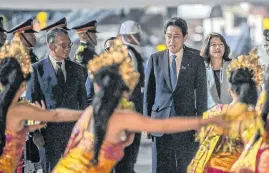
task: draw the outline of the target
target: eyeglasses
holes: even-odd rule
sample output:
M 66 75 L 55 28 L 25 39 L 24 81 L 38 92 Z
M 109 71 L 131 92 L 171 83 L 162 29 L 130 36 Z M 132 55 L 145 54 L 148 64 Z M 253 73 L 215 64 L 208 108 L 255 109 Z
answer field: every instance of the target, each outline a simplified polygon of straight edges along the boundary
M 71 48 L 73 44 L 73 42 L 65 43 L 61 42 L 61 43 L 56 44 L 58 43 L 55 44 L 59 45 L 64 49 Z

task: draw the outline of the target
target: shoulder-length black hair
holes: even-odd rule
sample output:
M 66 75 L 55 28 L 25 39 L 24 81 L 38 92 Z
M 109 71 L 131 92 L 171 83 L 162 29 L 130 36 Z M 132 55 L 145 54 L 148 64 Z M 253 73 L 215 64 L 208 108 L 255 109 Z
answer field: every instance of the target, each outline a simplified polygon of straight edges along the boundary
M 230 48 L 226 42 L 225 38 L 220 34 L 218 33 L 213 32 L 209 34 L 208 34 L 204 41 L 200 54 L 200 56 L 202 56 L 208 65 L 209 63 L 210 65 L 211 59 L 210 54 L 209 50 L 210 52 L 210 43 L 211 39 L 216 37 L 220 39 L 224 44 L 225 48 L 225 51 L 223 56 L 223 60 L 226 61 L 231 61 L 231 59 L 229 57 L 230 52 Z

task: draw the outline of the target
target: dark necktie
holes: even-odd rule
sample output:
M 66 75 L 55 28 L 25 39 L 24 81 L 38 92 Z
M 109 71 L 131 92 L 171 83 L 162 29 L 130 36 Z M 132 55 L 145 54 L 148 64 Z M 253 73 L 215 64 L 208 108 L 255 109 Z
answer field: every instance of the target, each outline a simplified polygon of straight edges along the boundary
M 172 62 L 170 66 L 170 75 L 172 87 L 173 91 L 175 89 L 177 81 L 177 77 L 176 64 L 176 55 L 173 55 L 172 58 Z M 172 101 L 170 113 L 170 116 L 175 116 L 176 114 L 175 110 L 174 101 Z
M 177 77 L 176 64 L 176 55 L 172 55 L 172 62 L 170 66 L 170 75 L 172 87 L 173 91 L 175 89 L 177 81 Z
M 58 67 L 57 74 L 56 73 L 57 77 L 58 84 L 61 88 L 64 87 L 65 81 L 64 74 L 61 68 L 62 64 L 62 62 L 57 62 Z

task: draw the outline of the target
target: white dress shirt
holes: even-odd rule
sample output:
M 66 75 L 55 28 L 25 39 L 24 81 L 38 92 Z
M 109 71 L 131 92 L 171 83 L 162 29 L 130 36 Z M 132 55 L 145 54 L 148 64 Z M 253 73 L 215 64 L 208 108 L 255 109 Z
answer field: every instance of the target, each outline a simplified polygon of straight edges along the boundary
M 65 61 L 64 60 L 60 61 L 58 61 L 53 57 L 49 55 L 49 58 L 56 73 L 56 75 L 59 67 L 60 66 L 56 63 L 58 62 L 62 62 L 61 68 L 63 72 L 65 79 L 66 82 L 66 74 L 65 65 Z
M 173 56 L 176 55 L 176 64 L 177 78 L 180 71 L 181 64 L 183 55 L 183 47 L 180 51 L 175 54 L 174 54 L 173 53 L 169 51 L 169 62 L 170 66 L 171 66 L 173 58 Z

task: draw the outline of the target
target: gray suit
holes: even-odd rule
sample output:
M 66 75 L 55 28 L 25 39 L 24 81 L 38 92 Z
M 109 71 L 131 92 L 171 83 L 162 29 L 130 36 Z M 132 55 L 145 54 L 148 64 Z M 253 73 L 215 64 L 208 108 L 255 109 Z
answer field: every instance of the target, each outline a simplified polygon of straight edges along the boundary
M 224 80 L 220 81 L 220 89 L 221 93 L 220 98 L 218 95 L 215 81 L 213 69 L 208 65 L 206 63 L 207 86 L 208 85 L 207 87 L 208 91 L 207 90 L 208 104 L 208 108 L 211 108 L 218 104 L 229 104 L 232 102 L 232 98 L 229 92 L 228 93 L 229 84 L 227 72 L 228 67 L 230 63 L 225 61 L 223 63 L 222 73 L 223 75 L 223 79 Z
M 176 116 L 193 116 L 200 115 L 207 110 L 207 90 L 205 66 L 203 58 L 191 51 L 184 48 L 180 71 L 178 77 L 176 86 L 174 90 L 172 89 L 169 71 L 169 51 L 167 50 L 155 53 L 150 57 L 146 71 L 145 76 L 144 103 L 143 114 L 158 119 L 165 119 L 170 117 L 171 108 L 173 103 L 175 110 Z M 154 144 L 153 149 L 156 147 L 158 156 L 157 161 L 157 172 L 173 173 L 178 172 L 184 172 L 196 151 L 197 144 L 194 141 L 194 131 L 189 131 L 171 135 L 167 135 L 162 133 L 153 133 L 154 139 L 153 137 Z M 177 160 L 177 166 L 173 163 Z M 156 165 L 153 164 L 153 170 Z M 157 155 L 153 151 L 153 155 Z

